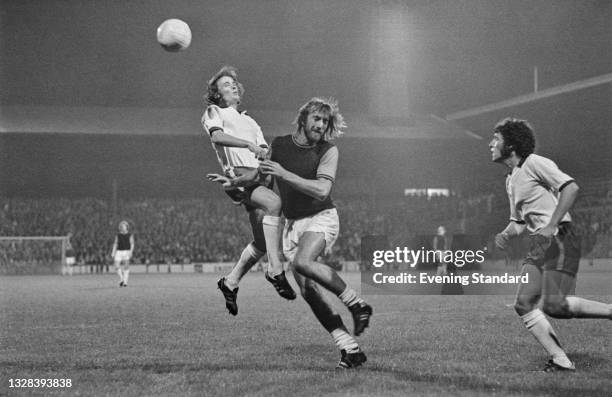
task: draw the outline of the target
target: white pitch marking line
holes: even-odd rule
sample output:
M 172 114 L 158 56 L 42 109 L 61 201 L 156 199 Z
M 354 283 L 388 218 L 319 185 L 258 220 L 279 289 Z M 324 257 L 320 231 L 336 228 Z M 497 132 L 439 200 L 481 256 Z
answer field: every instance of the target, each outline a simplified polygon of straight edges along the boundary
M 111 325 L 107 323 L 102 323 L 100 324 L 76 324 L 72 325 L 50 326 L 39 326 L 25 327 L 20 329 L 29 329 L 33 330 L 44 329 L 85 329 L 96 328 Z M 161 322 L 159 323 L 144 323 L 138 324 L 143 327 L 163 325 L 182 325 L 178 322 Z M 126 325 L 124 324 L 115 324 L 114 327 Z

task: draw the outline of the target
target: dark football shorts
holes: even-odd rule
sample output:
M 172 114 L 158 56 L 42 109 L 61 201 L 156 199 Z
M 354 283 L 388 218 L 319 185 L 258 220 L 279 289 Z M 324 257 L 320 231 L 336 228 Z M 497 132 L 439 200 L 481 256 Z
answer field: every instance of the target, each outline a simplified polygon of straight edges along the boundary
M 566 222 L 559 225 L 558 231 L 557 235 L 549 238 L 541 235 L 534 235 L 529 237 L 529 250 L 525 259 L 524 263 L 535 265 L 541 270 L 554 270 L 566 273 L 573 276 L 577 274 L 579 266 L 579 262 L 581 254 L 581 237 L 571 223 Z
M 224 190 L 225 192 L 230 198 L 234 204 L 239 205 L 244 205 L 247 212 L 249 212 L 257 208 L 251 203 L 250 199 L 253 192 L 256 189 L 260 186 L 263 186 L 272 189 L 273 187 L 273 181 L 266 182 L 263 178 L 244 187 L 236 187 Z M 234 170 L 236 176 L 240 176 L 244 171 L 253 169 L 241 167 L 235 167 Z

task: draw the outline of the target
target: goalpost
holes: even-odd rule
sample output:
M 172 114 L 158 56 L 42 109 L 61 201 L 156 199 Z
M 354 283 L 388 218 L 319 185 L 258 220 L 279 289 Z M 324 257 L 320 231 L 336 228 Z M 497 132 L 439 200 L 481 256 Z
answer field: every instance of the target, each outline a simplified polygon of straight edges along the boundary
M 0 238 L 0 274 L 5 275 L 50 274 L 61 274 L 62 266 L 65 262 L 66 251 L 68 238 L 67 236 L 5 236 Z

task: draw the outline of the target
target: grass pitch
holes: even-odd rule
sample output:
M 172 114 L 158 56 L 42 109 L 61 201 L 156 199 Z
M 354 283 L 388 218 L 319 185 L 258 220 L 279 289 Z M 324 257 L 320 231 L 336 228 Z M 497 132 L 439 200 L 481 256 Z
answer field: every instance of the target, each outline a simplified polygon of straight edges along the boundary
M 578 369 L 576 373 L 546 374 L 539 371 L 547 360 L 546 354 L 524 327 L 512 308 L 512 296 L 367 296 L 375 311 L 371 325 L 358 340 L 368 355 L 368 362 L 358 370 L 334 371 L 339 355 L 331 338 L 318 323 L 302 299 L 290 302 L 281 299 L 259 273 L 250 273 L 243 281 L 239 295 L 239 315 L 233 318 L 225 310 L 222 297 L 215 285 L 218 276 L 199 274 L 132 274 L 129 288 L 118 288 L 116 275 L 0 277 L 0 348 L 1 376 L 0 395 L 167 396 L 261 396 L 280 395 L 303 396 L 353 396 L 460 395 L 609 396 L 612 389 L 612 322 L 605 320 L 551 320 Z M 71 378 L 72 388 L 9 388 L 9 379 Z M 588 291 L 589 283 L 602 279 L 601 273 L 585 272 L 580 275 L 577 292 Z M 348 312 L 335 297 L 330 297 L 351 330 L 352 321 Z M 360 282 L 357 274 L 343 274 L 354 287 Z M 595 297 L 612 303 L 611 295 Z

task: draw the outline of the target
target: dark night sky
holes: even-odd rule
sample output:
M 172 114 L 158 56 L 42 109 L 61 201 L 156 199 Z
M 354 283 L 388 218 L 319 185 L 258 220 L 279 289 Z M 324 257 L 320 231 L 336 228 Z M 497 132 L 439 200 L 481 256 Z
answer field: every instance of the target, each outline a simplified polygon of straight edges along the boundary
M 247 87 L 246 103 L 250 108 L 293 110 L 308 97 L 315 95 L 332 95 L 338 98 L 346 112 L 363 112 L 369 105 L 368 85 L 375 79 L 376 64 L 385 60 L 376 59 L 374 26 L 378 9 L 391 9 L 402 14 L 404 23 L 396 31 L 405 38 L 392 52 L 408 66 L 409 99 L 413 110 L 441 115 L 523 94 L 531 89 L 532 67 L 538 64 L 542 88 L 612 72 L 612 1 L 526 1 L 514 0 L 404 1 L 302 0 L 280 1 L 161 1 L 3 0 L 1 4 L 2 20 L 0 31 L 2 42 L 0 104 L 7 105 L 182 107 L 199 107 L 205 79 L 225 63 L 238 66 Z M 169 17 L 182 18 L 190 24 L 194 35 L 192 46 L 186 52 L 175 54 L 163 52 L 155 41 L 155 29 L 160 22 Z
M 316 95 L 337 97 L 350 127 L 346 137 L 379 137 L 386 126 L 377 123 L 381 109 L 397 118 L 393 138 L 424 138 L 406 133 L 403 116 L 411 114 L 440 116 L 526 94 L 533 90 L 533 67 L 538 66 L 540 90 L 612 72 L 612 0 L 416 0 L 410 1 L 318 0 L 174 0 L 90 0 L 0 0 L 0 132 L 80 132 L 129 134 L 163 124 L 158 130 L 182 129 L 193 135 L 202 133 L 199 123 L 205 80 L 226 63 L 236 66 L 247 89 L 244 104 L 264 128 L 265 135 L 289 132 L 293 113 L 307 99 Z M 576 170 L 581 165 L 611 176 L 612 83 L 459 120 L 458 125 L 486 138 L 474 142 L 470 167 L 489 169 L 486 145 L 493 123 L 508 115 L 530 119 L 536 126 L 541 152 Z M 388 169 L 405 160 L 401 147 L 412 148 L 434 162 L 441 158 L 448 163 L 437 172 L 442 180 L 453 179 L 458 157 L 465 157 L 465 151 L 453 150 L 454 142 L 441 145 L 427 135 L 433 145 L 415 149 L 409 141 L 403 146 L 392 140 L 376 144 L 381 151 L 396 150 L 393 156 L 378 157 L 373 167 Z M 192 47 L 181 53 L 167 53 L 155 42 L 155 30 L 163 20 L 175 17 L 187 21 L 193 32 Z M 345 144 L 360 154 L 362 142 L 358 139 Z M 161 117 L 146 124 L 147 110 Z M 347 169 L 359 166 L 345 158 Z

